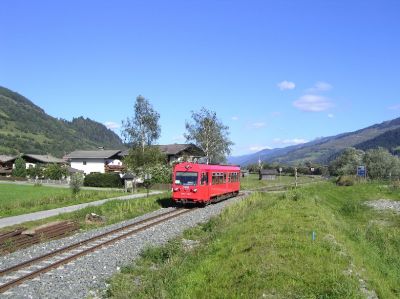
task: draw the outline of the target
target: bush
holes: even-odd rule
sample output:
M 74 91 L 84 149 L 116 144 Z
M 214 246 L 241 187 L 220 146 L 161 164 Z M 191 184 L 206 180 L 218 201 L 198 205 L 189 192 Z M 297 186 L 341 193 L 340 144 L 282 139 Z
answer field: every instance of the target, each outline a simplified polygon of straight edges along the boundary
M 123 184 L 122 180 L 118 174 L 114 173 L 92 173 L 88 175 L 87 175 L 84 180 L 84 186 L 97 187 L 104 187 L 119 188 L 123 186 Z
M 346 175 L 342 175 L 341 177 L 340 175 L 336 181 L 336 184 L 339 186 L 353 186 L 356 182 L 356 178 L 353 176 Z
M 83 174 L 79 173 L 75 173 L 71 175 L 70 182 L 70 187 L 71 191 L 74 196 L 78 194 L 79 193 L 84 180 Z

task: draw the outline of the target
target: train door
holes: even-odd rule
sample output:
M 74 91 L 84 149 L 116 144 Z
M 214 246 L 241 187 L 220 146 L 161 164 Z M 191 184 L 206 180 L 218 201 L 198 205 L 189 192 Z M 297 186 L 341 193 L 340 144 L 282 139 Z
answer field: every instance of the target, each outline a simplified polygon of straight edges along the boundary
M 209 174 L 207 172 L 203 171 L 200 176 L 200 190 L 202 199 L 208 199 L 210 198 L 209 189 L 209 177 L 208 179 Z

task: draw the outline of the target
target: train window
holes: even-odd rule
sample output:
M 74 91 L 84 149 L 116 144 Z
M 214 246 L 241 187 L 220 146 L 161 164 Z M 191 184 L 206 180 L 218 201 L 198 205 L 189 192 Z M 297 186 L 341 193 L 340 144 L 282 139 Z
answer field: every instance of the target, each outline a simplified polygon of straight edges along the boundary
M 201 185 L 208 185 L 208 177 L 207 173 L 203 172 L 201 175 Z
M 215 185 L 217 184 L 221 184 L 225 181 L 223 181 L 224 177 L 224 174 L 222 173 L 218 173 L 214 172 L 216 173 L 212 173 L 212 184 Z
M 196 172 L 176 172 L 175 180 L 175 184 L 177 185 L 192 186 L 197 185 L 198 177 L 198 173 Z

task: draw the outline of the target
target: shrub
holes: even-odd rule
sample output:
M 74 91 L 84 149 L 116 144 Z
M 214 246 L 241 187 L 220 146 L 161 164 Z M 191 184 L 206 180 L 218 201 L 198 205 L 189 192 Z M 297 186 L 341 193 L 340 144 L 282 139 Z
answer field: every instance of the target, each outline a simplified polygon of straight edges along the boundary
M 15 167 L 12 172 L 12 175 L 16 177 L 26 177 L 26 163 L 24 159 L 20 157 L 16 159 L 15 163 Z
M 351 186 L 355 184 L 356 180 L 357 179 L 353 176 L 346 175 L 342 175 L 341 177 L 340 175 L 336 181 L 336 184 L 339 186 Z
M 118 174 L 114 173 L 92 173 L 88 175 L 87 175 L 84 180 L 84 186 L 99 187 L 104 187 L 119 188 L 123 186 L 122 180 Z
M 69 184 L 71 191 L 74 196 L 79 193 L 80 190 L 82 185 L 83 185 L 84 178 L 83 174 L 79 173 L 75 173 L 71 175 L 70 184 Z

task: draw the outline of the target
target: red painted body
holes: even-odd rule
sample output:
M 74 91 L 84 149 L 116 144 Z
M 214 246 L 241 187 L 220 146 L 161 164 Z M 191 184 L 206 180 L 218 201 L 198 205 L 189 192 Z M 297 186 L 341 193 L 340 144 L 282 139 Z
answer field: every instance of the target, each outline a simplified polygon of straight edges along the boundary
M 198 164 L 185 162 L 175 165 L 173 173 L 172 198 L 175 202 L 186 203 L 206 203 L 216 202 L 223 199 L 238 195 L 240 188 L 240 167 L 235 166 Z

